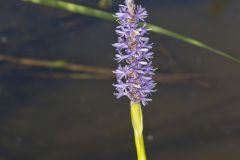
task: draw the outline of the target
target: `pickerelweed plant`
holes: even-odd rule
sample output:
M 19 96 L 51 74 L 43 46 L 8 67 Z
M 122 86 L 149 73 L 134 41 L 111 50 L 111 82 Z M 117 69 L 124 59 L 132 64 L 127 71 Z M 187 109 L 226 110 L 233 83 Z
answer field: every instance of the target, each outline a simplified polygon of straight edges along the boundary
M 154 92 L 155 83 L 152 79 L 155 70 L 151 65 L 151 61 L 153 54 L 150 50 L 152 46 L 149 42 L 148 38 L 144 36 L 150 28 L 152 32 L 170 37 L 201 48 L 233 61 L 240 64 L 240 59 L 237 58 L 226 52 L 217 49 L 196 39 L 172 31 L 163 27 L 151 24 L 146 24 L 144 19 L 148 16 L 146 10 L 140 6 L 135 6 L 133 0 L 126 0 L 124 5 L 120 5 L 120 11 L 114 16 L 109 12 L 74 3 L 63 0 L 19 0 L 21 1 L 55 8 L 87 16 L 89 16 L 113 22 L 116 18 L 120 25 L 116 31 L 119 36 L 118 43 L 114 44 L 118 53 L 116 55 L 116 59 L 119 63 L 118 69 L 115 72 L 117 78 L 117 82 L 115 85 L 117 92 L 115 93 L 118 99 L 123 96 L 127 96 L 131 102 L 131 115 L 135 138 L 136 147 L 139 160 L 145 160 L 146 156 L 144 147 L 144 143 L 142 134 L 143 128 L 141 105 L 146 105 L 151 100 L 149 97 L 152 92 Z
M 116 84 L 112 84 L 116 87 L 116 93 L 113 93 L 119 98 L 126 95 L 130 99 L 131 103 L 131 115 L 134 132 L 136 146 L 138 158 L 140 160 L 145 160 L 146 158 L 143 137 L 142 133 L 143 129 L 142 114 L 141 108 L 141 104 L 145 106 L 151 100 L 149 97 L 151 93 L 155 91 L 154 89 L 156 84 L 152 79 L 155 70 L 152 66 L 151 60 L 153 57 L 153 52 L 151 52 L 152 45 L 149 41 L 149 38 L 145 37 L 145 36 L 149 29 L 146 28 L 145 19 L 148 15 L 146 10 L 140 6 L 136 6 L 132 0 L 126 0 L 124 5 L 120 5 L 119 12 L 115 15 L 120 25 L 116 28 L 116 32 L 118 36 L 118 42 L 112 45 L 116 48 L 117 53 L 115 59 L 119 62 L 118 68 L 113 72 L 116 74 L 117 82 Z

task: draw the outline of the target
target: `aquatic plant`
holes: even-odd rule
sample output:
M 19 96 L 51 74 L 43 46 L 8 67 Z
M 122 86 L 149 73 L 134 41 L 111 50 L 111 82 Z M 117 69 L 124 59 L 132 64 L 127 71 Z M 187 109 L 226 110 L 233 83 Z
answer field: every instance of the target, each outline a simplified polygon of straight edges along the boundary
M 140 160 L 145 160 L 146 158 L 143 137 L 142 133 L 143 129 L 142 115 L 141 106 L 141 102 L 144 106 L 151 100 L 149 97 L 151 93 L 155 91 L 154 89 L 156 84 L 152 79 L 155 70 L 152 66 L 151 58 L 152 59 L 154 54 L 150 50 L 153 44 L 149 43 L 149 38 L 145 37 L 145 35 L 149 29 L 146 28 L 145 19 L 148 15 L 146 10 L 140 6 L 136 6 L 133 0 L 125 0 L 125 5 L 119 5 L 119 12 L 115 14 L 115 16 L 120 25 L 116 28 L 116 32 L 118 36 L 118 42 L 112 45 L 116 48 L 117 53 L 115 58 L 119 63 L 118 68 L 113 72 L 116 74 L 117 82 L 116 84 L 112 84 L 116 87 L 117 92 L 113 93 L 119 98 L 123 96 L 127 96 L 131 102 L 131 115 L 134 132 L 136 146 L 138 158 Z
M 203 48 L 214 53 L 229 59 L 240 64 L 240 60 L 222 51 L 216 49 L 195 39 L 182 35 L 158 26 L 150 24 L 146 24 L 144 20 L 147 16 L 146 10 L 139 6 L 135 7 L 133 0 L 126 0 L 125 5 L 120 5 L 120 11 L 114 18 L 111 13 L 72 3 L 59 0 L 22 0 L 22 1 L 54 7 L 72 12 L 94 17 L 106 20 L 113 21 L 117 18 L 120 25 L 117 29 L 117 33 L 119 37 L 118 43 L 114 44 L 118 53 L 116 55 L 116 59 L 120 64 L 115 72 L 117 79 L 117 84 L 113 84 L 116 88 L 117 92 L 116 94 L 119 99 L 122 96 L 127 96 L 130 100 L 131 119 L 133 127 L 138 159 L 141 160 L 146 160 L 146 156 L 143 135 L 143 122 L 141 104 L 146 105 L 148 101 L 152 100 L 148 97 L 154 90 L 155 84 L 151 77 L 154 73 L 154 68 L 151 66 L 152 52 L 149 51 L 152 47 L 148 39 L 143 35 L 150 29 L 154 32 L 180 40 L 198 47 Z

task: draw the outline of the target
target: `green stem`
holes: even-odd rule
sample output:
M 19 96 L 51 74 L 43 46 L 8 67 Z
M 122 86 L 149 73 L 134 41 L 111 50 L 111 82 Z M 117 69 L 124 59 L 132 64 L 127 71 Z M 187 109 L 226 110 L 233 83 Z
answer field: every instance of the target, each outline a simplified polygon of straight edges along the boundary
M 138 160 L 146 160 L 146 155 L 145 151 L 144 142 L 143 135 L 137 136 L 135 133 L 135 141 L 137 152 L 137 154 Z
M 143 122 L 141 106 L 139 103 L 135 103 L 131 102 L 131 118 L 132 124 L 134 131 L 135 142 L 137 153 L 138 160 L 146 160 L 146 156 L 144 144 L 144 140 L 142 132 L 143 132 Z

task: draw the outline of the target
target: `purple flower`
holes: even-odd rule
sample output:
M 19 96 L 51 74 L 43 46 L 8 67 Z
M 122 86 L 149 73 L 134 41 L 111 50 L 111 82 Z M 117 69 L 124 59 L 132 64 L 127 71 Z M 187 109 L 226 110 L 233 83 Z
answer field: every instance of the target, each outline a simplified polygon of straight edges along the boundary
M 118 42 L 112 45 L 116 48 L 117 53 L 115 56 L 115 60 L 119 62 L 118 68 L 113 72 L 116 74 L 117 82 L 116 84 L 112 84 L 116 87 L 116 93 L 113 93 L 119 98 L 123 96 L 127 96 L 132 102 L 137 103 L 141 102 L 144 106 L 151 100 L 149 97 L 151 93 L 155 91 L 154 89 L 156 84 L 152 79 L 155 70 L 152 66 L 151 60 L 153 57 L 153 52 L 150 51 L 152 47 L 152 43 L 149 43 L 149 38 L 144 36 L 148 31 L 145 24 L 145 19 L 148 15 L 146 10 L 140 6 L 135 6 L 133 3 L 129 5 L 129 0 L 125 0 L 125 5 L 119 5 L 119 12 L 115 16 L 120 25 L 116 28 L 116 32 L 118 36 Z

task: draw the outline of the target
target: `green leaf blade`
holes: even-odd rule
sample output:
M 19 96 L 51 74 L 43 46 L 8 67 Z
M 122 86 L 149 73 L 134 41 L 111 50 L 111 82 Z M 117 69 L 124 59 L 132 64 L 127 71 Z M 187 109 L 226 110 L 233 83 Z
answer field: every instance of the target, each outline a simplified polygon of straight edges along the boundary
M 78 4 L 76 4 L 59 0 L 21 0 L 21 1 L 33 3 L 34 4 L 43 5 L 68 11 L 71 12 L 93 17 L 105 20 L 111 21 L 115 21 L 115 19 L 113 16 L 113 14 L 108 12 L 88 7 Z M 147 27 L 151 29 L 151 31 L 156 33 L 170 37 L 190 44 L 204 49 L 223 57 L 233 61 L 240 64 L 240 59 L 234 57 L 230 54 L 219 50 L 212 47 L 196 39 L 188 37 L 158 26 L 151 24 L 147 24 Z

